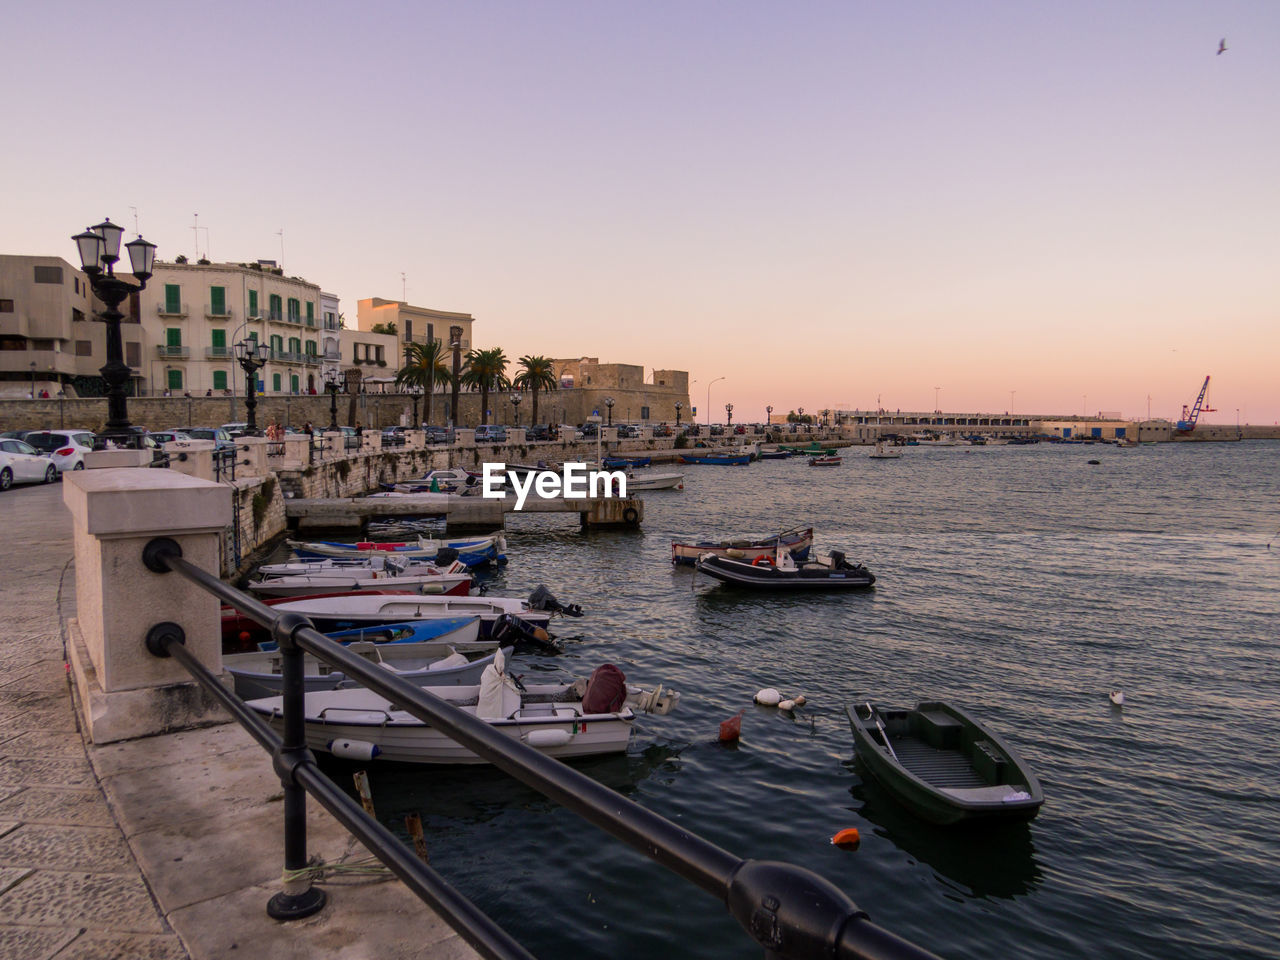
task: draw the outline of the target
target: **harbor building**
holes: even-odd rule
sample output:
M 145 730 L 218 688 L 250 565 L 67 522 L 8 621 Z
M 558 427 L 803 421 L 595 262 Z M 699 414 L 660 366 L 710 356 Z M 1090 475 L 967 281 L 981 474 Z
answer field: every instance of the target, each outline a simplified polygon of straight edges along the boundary
M 368 298 L 357 301 L 357 329 L 365 332 L 380 331 L 393 333 L 401 344 L 436 342 L 450 346 L 455 335 L 460 341 L 460 347 L 464 354 L 472 348 L 474 316 L 467 314 L 411 305 L 406 302 L 376 298 Z M 396 353 L 403 355 L 403 348 Z
M 95 310 L 102 307 L 93 296 L 84 272 L 59 256 L 0 255 L 0 396 L 14 398 L 38 398 L 43 392 L 55 398 L 78 382 L 85 384 L 99 376 L 98 370 L 105 362 L 105 325 L 89 322 Z M 137 327 L 123 327 L 125 360 L 135 367 L 141 356 L 141 332 Z
M 553 367 L 560 388 L 546 400 L 555 409 L 556 422 L 583 423 L 588 416 L 597 415 L 609 419 L 607 400 L 613 399 L 612 417 L 613 423 L 674 423 L 676 419 L 676 402 L 682 403 L 682 422 L 692 422 L 688 371 L 653 368 L 651 377 L 646 380 L 643 366 L 617 363 L 602 364 L 597 357 L 582 357 L 570 359 L 552 359 Z

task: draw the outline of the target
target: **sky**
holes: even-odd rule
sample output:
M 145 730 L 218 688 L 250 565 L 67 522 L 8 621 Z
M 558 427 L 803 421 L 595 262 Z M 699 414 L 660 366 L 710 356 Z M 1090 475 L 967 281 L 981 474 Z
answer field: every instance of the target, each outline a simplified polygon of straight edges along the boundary
M 0 154 L 0 253 L 77 256 L 70 236 L 107 215 L 159 245 L 158 258 L 205 253 L 215 260 L 273 259 L 339 297 L 353 327 L 358 299 L 375 296 L 474 315 L 477 347 L 689 371 L 699 420 L 733 402 L 735 421 L 763 420 L 765 409 L 892 409 L 1176 417 L 1211 374 L 1209 422 L 1280 422 L 1280 3 L 1170 0 L 835 2 L 467 2 L 83 3 L 50 1 L 7 9 L 0 71 L 10 143 Z

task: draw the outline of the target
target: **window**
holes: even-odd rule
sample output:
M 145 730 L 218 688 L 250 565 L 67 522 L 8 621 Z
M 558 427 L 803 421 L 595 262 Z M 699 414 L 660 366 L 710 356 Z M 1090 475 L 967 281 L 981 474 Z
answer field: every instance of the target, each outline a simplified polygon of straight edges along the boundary
M 292 337 L 288 340 L 289 353 L 294 355 L 302 353 L 302 351 L 300 338 Z
M 306 321 L 308 326 L 314 326 L 314 302 L 308 300 L 305 305 L 306 307 Z
M 291 322 L 300 322 L 301 313 L 300 310 L 300 301 L 295 298 L 289 298 L 287 303 L 288 309 L 288 320 Z
M 305 353 L 309 356 L 315 356 L 317 353 L 317 345 L 316 341 L 310 340 L 305 341 Z
M 183 385 L 183 371 L 179 369 L 169 369 L 167 372 L 167 384 L 170 391 L 177 391 L 182 389 Z
M 278 295 L 269 295 L 269 307 L 270 319 L 278 321 L 283 317 L 282 305 L 282 298 Z
M 211 344 L 216 352 L 225 352 L 226 346 L 226 329 L 211 329 Z
M 210 314 L 216 316 L 226 316 L 226 307 L 225 288 L 221 286 L 210 286 Z
M 283 352 L 283 338 L 279 335 L 272 335 L 270 338 L 270 349 L 273 355 L 275 355 Z
M 228 379 L 227 372 L 222 370 L 213 371 L 213 380 L 212 384 L 214 389 L 223 390 L 228 389 Z
M 11 313 L 15 312 L 14 300 L 10 299 L 0 299 L 0 313 Z
M 62 268 L 58 266 L 34 266 L 34 282 L 38 284 L 54 284 L 61 285 L 63 281 Z
M 279 373 L 273 373 L 272 376 L 273 391 L 279 392 L 281 389 L 281 383 L 282 375 Z
M 296 374 L 290 376 L 290 391 L 295 394 L 299 392 L 299 378 Z
M 76 340 L 74 346 L 76 356 L 92 356 L 92 343 L 88 340 Z
M 81 322 L 85 320 L 85 316 L 84 312 L 76 308 L 72 308 L 72 322 Z
M 248 290 L 248 316 L 255 317 L 259 316 L 258 309 L 258 291 L 254 290 Z
M 650 417 L 650 408 L 647 406 L 641 406 L 640 411 L 640 419 L 647 421 Z
M 125 361 L 127 365 L 136 369 L 141 366 L 141 343 L 134 341 L 125 342 Z
M 166 346 L 170 348 L 180 347 L 182 343 L 181 335 L 182 333 L 181 328 L 166 328 Z
M 170 314 L 179 314 L 181 311 L 181 290 L 180 285 L 174 284 L 165 284 L 164 290 L 165 302 L 165 313 Z

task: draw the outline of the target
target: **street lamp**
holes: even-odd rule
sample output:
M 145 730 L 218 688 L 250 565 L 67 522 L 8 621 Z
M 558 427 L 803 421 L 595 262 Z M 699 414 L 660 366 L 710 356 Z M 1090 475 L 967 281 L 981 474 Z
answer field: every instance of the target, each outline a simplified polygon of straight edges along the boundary
M 608 409 L 608 421 L 607 426 L 612 427 L 612 409 L 616 401 L 613 397 L 609 397 L 604 400 L 606 406 Z
M 124 229 L 107 220 L 71 238 L 76 242 L 84 271 L 95 295 L 106 307 L 100 318 L 107 324 L 106 339 L 106 364 L 99 370 L 107 386 L 108 419 L 100 436 L 115 441 L 131 442 L 124 385 L 130 378 L 131 370 L 125 363 L 120 325 L 123 315 L 117 308 L 129 293 L 142 291 L 152 274 L 156 247 L 139 237 L 127 245 L 132 272 L 138 283 L 131 283 L 115 276 L 114 265 L 119 259 L 120 244 Z
M 338 432 L 336 397 L 343 382 L 343 378 L 337 369 L 332 368 L 324 374 L 324 389 L 330 394 L 330 409 L 331 419 L 328 432 Z
M 513 425 L 518 426 L 519 423 L 518 414 L 519 405 L 522 399 L 520 392 L 513 392 L 510 398 L 510 401 L 513 406 Z
M 939 396 L 940 387 L 935 385 L 935 413 L 940 413 Z
M 236 357 L 245 374 L 246 380 L 245 402 L 247 421 L 246 436 L 258 436 L 256 422 L 256 373 L 267 361 L 267 345 L 255 339 L 247 338 L 235 344 Z
M 706 407 L 707 413 L 707 423 L 710 424 L 710 399 L 711 387 L 717 382 L 726 378 L 725 375 L 711 380 L 707 387 L 707 403 Z
M 732 427 L 732 419 L 733 405 L 731 402 L 725 404 L 725 406 L 727 417 L 727 426 Z
M 676 433 L 679 434 L 680 430 L 681 414 L 684 405 L 682 401 L 676 401 L 674 405 L 676 413 Z
M 771 423 L 771 416 L 773 408 L 772 405 L 766 405 L 766 429 Z

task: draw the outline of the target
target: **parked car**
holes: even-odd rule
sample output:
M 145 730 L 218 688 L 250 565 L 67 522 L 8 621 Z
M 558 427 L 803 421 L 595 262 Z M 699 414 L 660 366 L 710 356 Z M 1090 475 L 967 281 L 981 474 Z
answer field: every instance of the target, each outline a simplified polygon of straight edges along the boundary
M 482 425 L 476 428 L 474 437 L 476 442 L 506 442 L 507 438 L 507 432 L 505 426 L 495 425 Z
M 187 435 L 189 439 L 206 440 L 211 440 L 215 442 L 217 451 L 236 448 L 235 442 L 227 430 L 221 427 L 216 428 L 196 427 L 180 427 L 175 430 Z
M 58 467 L 47 457 L 43 456 L 33 447 L 24 441 L 13 438 L 0 439 L 0 491 L 5 491 L 15 484 L 35 482 L 51 483 L 59 477 Z
M 427 443 L 454 443 L 454 431 L 450 428 L 432 425 L 423 427 Z
M 653 437 L 671 437 L 673 433 L 672 427 L 668 424 L 662 423 L 653 428 Z
M 639 426 L 628 424 L 624 424 L 617 427 L 617 436 L 620 438 L 629 438 L 634 439 L 641 437 L 641 432 Z
M 406 434 L 407 428 L 400 426 L 393 426 L 382 429 L 382 447 L 388 447 L 403 446 L 406 441 Z
M 60 430 L 27 431 L 23 440 L 52 461 L 60 473 L 70 470 L 84 470 L 84 454 L 93 450 L 95 436 L 91 431 L 81 430 Z
M 221 425 L 222 430 L 226 431 L 230 438 L 234 440 L 244 435 L 248 428 L 248 422 L 232 422 Z
M 579 428 L 580 432 L 580 438 L 587 439 L 594 439 L 598 434 L 598 425 L 594 422 L 587 422 Z
M 154 431 L 149 434 L 158 444 L 162 445 L 169 442 L 189 440 L 194 439 L 182 431 Z
M 557 439 L 556 431 L 549 425 L 543 424 L 535 424 L 526 429 L 526 439 L 533 441 L 546 441 Z

